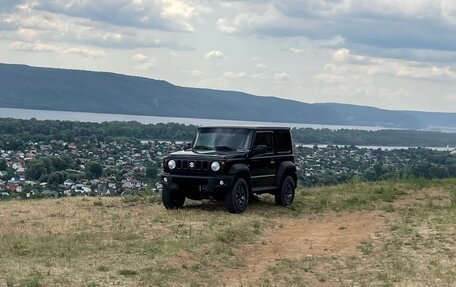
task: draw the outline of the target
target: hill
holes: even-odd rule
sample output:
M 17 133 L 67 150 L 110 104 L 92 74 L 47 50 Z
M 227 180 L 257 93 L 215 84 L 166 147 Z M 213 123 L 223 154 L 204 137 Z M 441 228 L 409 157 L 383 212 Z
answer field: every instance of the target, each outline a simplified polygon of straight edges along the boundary
M 52 110 L 161 116 L 241 120 L 319 124 L 379 126 L 393 128 L 421 129 L 430 126 L 456 126 L 456 114 L 426 113 L 392 111 L 360 106 L 336 104 L 311 104 L 274 97 L 260 97 L 241 92 L 182 87 L 163 81 L 111 73 L 36 67 L 8 64 L 0 64 L 0 107 Z
M 182 210 L 165 211 L 156 194 L 126 197 L 75 197 L 55 199 L 0 201 L 0 255 L 0 286 L 280 286 L 342 286 L 346 285 L 403 286 L 434 286 L 436 282 L 445 282 L 446 287 L 456 284 L 454 230 L 456 196 L 454 192 L 455 179 L 434 181 L 421 180 L 367 183 L 357 182 L 337 186 L 306 189 L 299 188 L 293 206 L 289 208 L 275 207 L 273 197 L 263 196 L 241 216 L 233 216 L 223 210 L 221 203 L 188 201 Z

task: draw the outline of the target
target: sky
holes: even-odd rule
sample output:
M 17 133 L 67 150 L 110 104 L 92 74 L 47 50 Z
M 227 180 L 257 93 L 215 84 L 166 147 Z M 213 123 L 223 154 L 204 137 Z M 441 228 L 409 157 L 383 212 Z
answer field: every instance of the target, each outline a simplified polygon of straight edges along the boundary
M 373 106 L 387 109 L 456 112 L 456 0 L 274 0 L 270 1 L 248 0 L 46 0 L 0 0 L 0 62 L 38 66 L 113 72 L 164 80 L 183 86 L 242 91 L 262 96 L 274 96 L 311 103 L 322 102 L 334 102 Z

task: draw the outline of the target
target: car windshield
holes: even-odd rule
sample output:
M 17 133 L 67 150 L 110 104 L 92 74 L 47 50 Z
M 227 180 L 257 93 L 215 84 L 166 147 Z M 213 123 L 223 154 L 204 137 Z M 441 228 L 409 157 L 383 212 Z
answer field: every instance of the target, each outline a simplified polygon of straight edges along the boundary
M 204 128 L 200 129 L 199 128 L 193 147 L 194 150 L 205 150 L 209 151 L 211 150 L 224 151 L 247 150 L 249 147 L 251 134 L 252 134 L 251 130 L 246 129 L 232 128 Z

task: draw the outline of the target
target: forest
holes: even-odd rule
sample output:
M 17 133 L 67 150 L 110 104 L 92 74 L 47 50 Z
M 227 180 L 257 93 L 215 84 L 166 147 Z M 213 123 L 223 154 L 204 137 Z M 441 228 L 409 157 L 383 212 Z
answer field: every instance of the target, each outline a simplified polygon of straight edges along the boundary
M 128 138 L 142 140 L 154 139 L 159 140 L 192 140 L 196 132 L 196 126 L 172 123 L 162 124 L 142 124 L 138 122 L 104 122 L 100 123 L 46 120 L 42 121 L 34 119 L 27 120 L 4 118 L 0 120 L 0 148 L 11 150 L 20 149 L 29 141 L 36 142 L 42 141 L 47 142 L 51 140 L 62 140 L 70 142 L 101 141 L 110 142 L 118 138 Z M 376 131 L 341 129 L 341 130 L 301 128 L 292 128 L 292 135 L 296 144 L 319 144 L 342 145 L 375 146 L 435 147 L 456 147 L 456 133 L 449 133 L 430 131 L 400 130 L 380 130 Z

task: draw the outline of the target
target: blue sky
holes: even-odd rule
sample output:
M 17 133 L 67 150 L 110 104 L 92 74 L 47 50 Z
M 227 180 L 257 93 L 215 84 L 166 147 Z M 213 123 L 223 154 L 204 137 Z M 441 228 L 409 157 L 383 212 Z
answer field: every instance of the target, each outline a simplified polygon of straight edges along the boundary
M 166 80 L 177 85 L 221 89 L 238 90 L 264 96 L 275 96 L 309 102 L 334 102 L 358 104 L 395 109 L 456 112 L 456 0 L 309 0 L 305 1 L 289 0 L 273 1 L 243 0 L 101 0 L 97 1 L 79 0 L 36 0 L 8 1 L 0 0 L 0 62 L 65 68 L 115 72 Z

